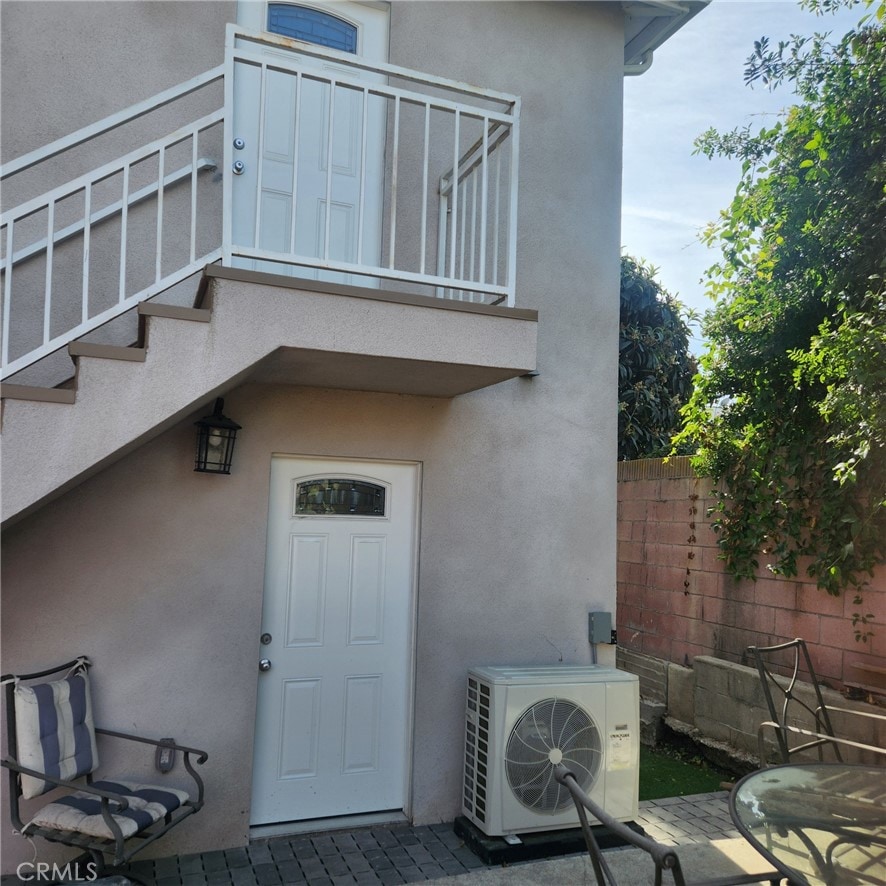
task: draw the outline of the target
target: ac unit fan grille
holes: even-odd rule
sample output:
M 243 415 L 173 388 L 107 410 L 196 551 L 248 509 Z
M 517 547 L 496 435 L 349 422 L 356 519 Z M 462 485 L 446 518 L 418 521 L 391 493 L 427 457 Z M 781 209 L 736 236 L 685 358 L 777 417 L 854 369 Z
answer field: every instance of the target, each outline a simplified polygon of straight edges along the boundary
M 555 815 L 573 804 L 568 790 L 557 782 L 554 773 L 555 762 L 560 759 L 574 773 L 585 792 L 596 781 L 602 758 L 602 744 L 599 730 L 587 711 L 569 700 L 552 698 L 539 701 L 525 711 L 511 731 L 505 753 L 505 765 L 507 781 L 515 796 L 522 805 L 538 813 Z

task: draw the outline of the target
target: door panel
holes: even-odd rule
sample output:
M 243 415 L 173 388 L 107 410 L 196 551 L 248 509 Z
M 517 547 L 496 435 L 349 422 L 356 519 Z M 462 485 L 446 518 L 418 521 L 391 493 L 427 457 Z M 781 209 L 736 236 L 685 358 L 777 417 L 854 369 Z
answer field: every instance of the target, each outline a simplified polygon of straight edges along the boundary
M 271 660 L 271 669 L 259 674 L 251 821 L 253 825 L 405 808 L 412 655 L 412 625 L 418 474 L 417 465 L 276 457 L 272 461 L 267 555 L 262 630 L 271 640 L 259 647 L 259 657 Z M 347 510 L 348 495 L 358 502 L 350 479 L 384 492 L 384 507 Z M 329 513 L 315 497 L 299 496 L 299 489 L 322 477 L 335 477 L 336 492 L 329 494 Z

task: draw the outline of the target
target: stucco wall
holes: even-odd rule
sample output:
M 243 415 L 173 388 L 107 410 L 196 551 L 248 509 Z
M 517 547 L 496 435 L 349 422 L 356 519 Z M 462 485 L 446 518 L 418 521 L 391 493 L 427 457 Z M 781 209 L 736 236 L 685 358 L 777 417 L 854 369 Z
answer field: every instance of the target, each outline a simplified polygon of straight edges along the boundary
M 79 0 L 75 3 L 11 0 L 0 4 L 0 144 L 3 163 L 15 159 L 222 64 L 226 23 L 236 18 L 236 2 L 180 2 L 160 0 Z M 117 159 L 223 106 L 223 87 L 220 81 L 4 179 L 0 200 L 4 212 Z M 91 229 L 89 316 L 114 307 L 118 297 L 121 218 L 114 216 Z M 58 243 L 53 257 L 52 328 L 54 335 L 81 322 L 82 237 Z M 156 200 L 150 199 L 129 210 L 126 284 L 130 295 L 149 285 L 155 277 Z M 164 267 L 167 273 L 186 264 L 190 238 L 190 184 L 188 179 L 164 192 Z M 197 255 L 203 255 L 221 244 L 221 177 L 206 169 L 198 174 Z M 10 358 L 14 359 L 42 343 L 42 319 L 29 316 L 20 297 L 11 308 Z M 70 361 L 64 350 L 25 370 L 14 379 L 17 383 L 53 386 L 72 376 Z M 137 336 L 137 320 L 131 312 L 90 333 L 87 340 L 130 345 Z M 15 294 L 32 286 L 42 293 L 46 270 L 42 253 L 15 266 Z M 47 214 L 42 211 L 16 225 L 16 250 L 46 235 Z M 85 204 L 83 191 L 55 204 L 55 230 L 84 217 Z M 92 189 L 93 211 L 119 200 L 123 192 L 122 175 L 113 175 Z M 198 141 L 198 157 L 216 161 L 220 170 L 223 151 L 221 126 L 204 131 Z M 157 158 L 133 165 L 130 174 L 131 192 L 157 179 Z M 166 174 L 190 164 L 190 140 L 170 149 L 166 158 Z M 191 303 L 197 285 L 192 277 L 163 298 L 177 304 Z
M 628 649 L 682 665 L 690 665 L 697 655 L 709 655 L 740 663 L 747 645 L 772 645 L 801 636 L 807 641 L 817 675 L 837 689 L 848 683 L 886 690 L 882 675 L 886 666 L 886 570 L 879 569 L 863 592 L 863 605 L 855 605 L 853 593 L 831 597 L 806 578 L 802 560 L 797 578 L 775 577 L 762 563 L 757 581 L 737 581 L 726 573 L 708 511 L 715 504 L 710 483 L 694 477 L 686 459 L 673 459 L 668 465 L 655 460 L 619 464 L 622 478 L 618 483 L 618 640 Z M 870 629 L 873 633 L 866 643 L 856 641 L 852 615 L 859 610 L 876 615 Z
M 94 658 L 98 717 L 109 724 L 174 737 L 209 749 L 207 809 L 162 846 L 162 853 L 246 843 L 270 457 L 272 452 L 418 461 L 423 467 L 411 807 L 416 822 L 450 821 L 460 808 L 464 671 L 471 664 L 589 663 L 586 612 L 615 609 L 615 386 L 600 381 L 615 378 L 621 146 L 621 12 L 617 4 L 527 3 L 402 3 L 392 7 L 391 62 L 523 95 L 517 305 L 540 309 L 539 378 L 518 379 L 451 400 L 249 385 L 228 393 L 225 411 L 243 425 L 231 477 L 197 476 L 192 471 L 193 426 L 187 420 L 11 529 L 4 537 L 3 670 L 37 668 L 83 651 Z M 24 841 L 5 841 L 4 869 L 30 852 Z M 216 20 L 209 4 L 199 4 L 201 21 Z
M 3 70 L 2 160 L 6 161 L 36 149 L 214 67 L 224 60 L 225 23 L 236 18 L 236 1 L 198 3 L 157 0 L 79 0 L 74 8 L 63 0 L 5 0 L 0 9 L 0 42 Z M 94 158 L 95 145 L 88 148 Z

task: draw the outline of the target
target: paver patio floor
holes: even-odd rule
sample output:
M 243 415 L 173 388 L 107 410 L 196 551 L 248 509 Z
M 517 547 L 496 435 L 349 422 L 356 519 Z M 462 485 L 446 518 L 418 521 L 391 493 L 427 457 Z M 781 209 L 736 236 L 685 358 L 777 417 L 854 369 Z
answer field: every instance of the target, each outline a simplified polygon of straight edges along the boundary
M 133 863 L 132 874 L 150 886 L 284 886 L 301 883 L 310 886 L 354 886 L 358 884 L 400 884 L 426 881 L 490 870 L 455 834 L 449 822 L 427 826 L 382 826 L 253 841 L 249 847 Z M 671 845 L 683 845 L 739 836 L 728 815 L 726 791 L 684 797 L 641 802 L 637 821 L 651 837 Z M 546 886 L 557 886 L 547 874 Z M 515 877 L 522 865 L 512 865 Z

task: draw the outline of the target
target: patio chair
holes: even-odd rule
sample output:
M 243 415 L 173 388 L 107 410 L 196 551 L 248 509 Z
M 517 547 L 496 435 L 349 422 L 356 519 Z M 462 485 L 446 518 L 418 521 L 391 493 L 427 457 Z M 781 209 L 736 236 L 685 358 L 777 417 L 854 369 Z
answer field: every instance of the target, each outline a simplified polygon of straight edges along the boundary
M 790 763 L 795 755 L 815 749 L 820 760 L 824 758 L 823 751 L 827 748 L 833 751 L 836 761 L 843 762 L 842 748 L 852 748 L 886 756 L 886 749 L 848 739 L 837 735 L 832 725 L 831 714 L 837 712 L 844 716 L 862 717 L 886 723 L 886 716 L 826 704 L 804 639 L 797 638 L 791 641 L 768 647 L 749 646 L 745 652 L 752 656 L 760 677 L 761 685 L 771 718 L 761 723 L 758 729 L 758 750 L 761 768 L 769 765 L 770 754 L 766 746 L 766 735 L 770 730 L 774 733 L 779 763 Z M 796 686 L 801 668 L 807 672 L 814 695 L 815 708 L 796 694 Z M 790 672 L 790 677 L 779 676 L 772 669 L 777 665 Z M 805 720 L 812 728 L 796 725 Z
M 206 752 L 164 740 L 156 740 L 94 727 L 86 656 L 56 667 L 36 673 L 1 677 L 6 690 L 8 754 L 0 763 L 9 773 L 9 796 L 12 825 L 25 837 L 35 836 L 84 850 L 100 872 L 105 870 L 105 854 L 113 859 L 114 868 L 127 863 L 133 855 L 203 807 L 204 784 L 193 766 L 207 761 Z M 94 781 L 93 774 L 98 766 L 96 735 L 126 740 L 181 754 L 184 766 L 196 785 L 193 794 L 164 785 L 152 785 L 109 777 Z M 58 788 L 66 791 L 24 820 L 21 803 Z M 50 682 L 38 682 L 43 678 L 63 673 L 63 678 Z
M 654 863 L 654 886 L 662 886 L 663 872 L 670 871 L 675 886 L 737 886 L 765 882 L 775 885 L 781 882 L 783 875 L 774 870 L 711 879 L 686 881 L 676 848 L 662 844 L 644 835 L 639 834 L 607 813 L 582 790 L 574 774 L 561 763 L 555 767 L 555 779 L 569 790 L 577 811 L 582 831 L 598 886 L 619 886 L 595 838 L 588 819 L 588 812 L 611 832 L 625 842 L 646 852 Z

